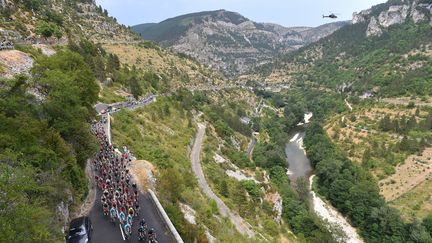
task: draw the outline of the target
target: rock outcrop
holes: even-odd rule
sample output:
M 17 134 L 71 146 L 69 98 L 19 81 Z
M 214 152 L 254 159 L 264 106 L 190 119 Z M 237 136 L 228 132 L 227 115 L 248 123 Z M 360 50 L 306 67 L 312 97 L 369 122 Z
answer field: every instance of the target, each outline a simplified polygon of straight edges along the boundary
M 374 36 L 381 35 L 383 32 L 379 24 L 377 19 L 374 17 L 372 17 L 369 23 L 366 34 L 368 36 Z
M 16 50 L 6 50 L 4 51 L 0 51 L 0 78 L 11 78 L 18 74 L 24 74 L 28 75 L 33 65 L 34 60 L 29 54 Z
M 368 23 L 368 27 L 366 32 L 366 36 L 380 36 L 383 32 L 383 31 L 391 26 L 398 24 L 402 24 L 412 20 L 414 23 L 429 22 L 432 26 L 432 3 L 423 3 L 419 0 L 406 0 L 401 2 L 403 4 L 396 5 L 392 5 L 388 6 L 385 10 L 378 13 L 374 13 L 374 6 L 373 8 L 356 13 L 353 14 L 352 22 L 353 24 L 364 23 Z

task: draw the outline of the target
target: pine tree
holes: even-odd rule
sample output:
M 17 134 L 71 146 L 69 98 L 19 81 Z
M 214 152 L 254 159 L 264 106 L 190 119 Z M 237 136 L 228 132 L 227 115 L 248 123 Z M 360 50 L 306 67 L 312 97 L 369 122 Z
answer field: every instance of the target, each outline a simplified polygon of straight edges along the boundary
M 221 183 L 221 189 L 220 191 L 221 195 L 222 195 L 227 198 L 229 197 L 229 192 L 228 185 L 226 181 L 227 180 L 222 180 Z
M 133 76 L 129 79 L 129 83 L 131 92 L 135 99 L 138 99 L 140 95 L 141 96 L 143 92 L 141 86 L 140 86 L 136 77 L 137 76 Z

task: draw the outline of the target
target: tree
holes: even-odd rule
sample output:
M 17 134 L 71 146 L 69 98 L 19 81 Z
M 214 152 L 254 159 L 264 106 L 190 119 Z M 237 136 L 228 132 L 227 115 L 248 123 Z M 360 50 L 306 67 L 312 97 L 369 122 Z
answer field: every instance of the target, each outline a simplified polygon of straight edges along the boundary
M 229 197 L 229 190 L 228 185 L 226 181 L 227 180 L 222 180 L 221 183 L 221 187 L 220 191 L 221 195 L 222 195 L 227 198 Z
M 367 167 L 368 167 L 369 161 L 371 158 L 371 153 L 369 148 L 368 148 L 364 151 L 362 159 L 362 166 Z
M 410 101 L 407 106 L 407 108 L 411 109 L 414 108 L 415 108 L 415 102 L 414 101 Z
M 412 223 L 408 225 L 409 236 L 410 242 L 416 242 L 420 243 L 427 242 L 432 242 L 432 238 L 426 227 L 417 220 L 415 219 Z
M 379 125 L 380 129 L 386 132 L 391 131 L 393 128 L 392 123 L 390 119 L 390 117 L 388 114 L 383 117 L 385 118 L 383 118 L 379 121 Z
M 135 75 L 133 75 L 129 80 L 129 84 L 131 92 L 135 99 L 138 99 L 140 95 L 141 96 L 143 92 L 141 87 Z
M 32 71 L 40 87 L 39 91 L 46 97 L 42 104 L 42 109 L 49 125 L 53 127 L 60 132 L 61 136 L 73 146 L 77 153 L 78 160 L 82 165 L 90 155 L 96 149 L 95 139 L 89 132 L 89 125 L 85 122 L 92 117 L 93 111 L 93 106 L 98 99 L 99 87 L 92 72 L 79 54 L 69 51 L 61 51 L 51 57 L 43 57 L 39 58 L 38 62 L 34 67 Z
M 309 195 L 309 182 L 306 178 L 302 177 L 299 177 L 295 182 L 295 188 L 299 196 L 300 200 L 306 203 L 308 201 Z
M 41 0 L 21 0 L 21 1 L 28 10 L 39 11 L 43 5 L 43 1 Z
M 107 64 L 107 71 L 109 72 L 113 72 L 115 70 L 119 70 L 120 68 L 120 62 L 118 56 L 114 54 L 109 54 Z
M 55 33 L 56 29 L 54 25 L 49 23 L 45 21 L 39 21 L 37 24 L 36 29 L 36 33 L 44 37 L 44 38 L 48 38 L 52 36 Z
M 58 39 L 56 40 L 60 40 L 63 36 L 63 34 L 57 27 L 54 31 L 54 36 Z
M 259 186 L 252 180 L 245 180 L 247 181 L 242 181 L 242 184 L 244 188 L 252 198 L 253 200 L 258 201 L 260 197 L 261 192 Z
M 429 214 L 423 219 L 422 224 L 426 229 L 429 233 L 431 236 L 432 234 L 432 213 Z

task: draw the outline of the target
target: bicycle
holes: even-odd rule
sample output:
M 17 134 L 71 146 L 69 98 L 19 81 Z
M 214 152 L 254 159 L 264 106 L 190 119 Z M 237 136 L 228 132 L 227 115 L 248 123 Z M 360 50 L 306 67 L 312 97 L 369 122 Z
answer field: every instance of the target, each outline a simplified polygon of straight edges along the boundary
M 146 236 L 147 228 L 146 226 L 140 226 L 138 230 L 138 241 L 144 241 L 146 240 Z

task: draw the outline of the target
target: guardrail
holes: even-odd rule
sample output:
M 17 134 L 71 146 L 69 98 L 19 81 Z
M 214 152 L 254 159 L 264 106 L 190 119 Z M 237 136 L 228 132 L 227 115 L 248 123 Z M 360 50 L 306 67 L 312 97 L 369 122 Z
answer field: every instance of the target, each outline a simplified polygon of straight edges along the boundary
M 172 234 L 177 243 L 184 243 L 181 237 L 174 226 L 163 208 L 158 199 L 155 193 L 150 189 L 148 189 L 150 196 L 157 209 L 159 214 L 164 221 L 165 224 Z

